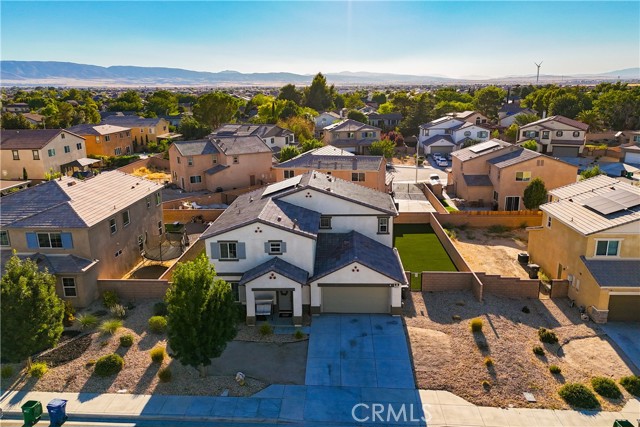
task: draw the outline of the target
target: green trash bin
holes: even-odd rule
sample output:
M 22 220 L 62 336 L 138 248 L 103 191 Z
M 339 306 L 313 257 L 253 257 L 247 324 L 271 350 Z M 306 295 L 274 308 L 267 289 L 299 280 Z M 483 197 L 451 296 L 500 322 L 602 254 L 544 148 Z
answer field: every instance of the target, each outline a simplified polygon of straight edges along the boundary
M 614 427 L 635 427 L 630 421 L 626 420 L 615 420 L 613 426 Z
M 21 406 L 25 426 L 30 427 L 36 424 L 41 418 L 43 411 L 41 402 L 33 400 L 30 400 Z

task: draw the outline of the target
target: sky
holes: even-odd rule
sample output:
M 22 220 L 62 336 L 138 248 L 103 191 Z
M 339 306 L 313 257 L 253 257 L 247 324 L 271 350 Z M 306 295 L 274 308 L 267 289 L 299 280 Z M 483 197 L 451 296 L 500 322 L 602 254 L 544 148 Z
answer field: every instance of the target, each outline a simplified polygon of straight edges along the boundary
M 198 1 L 108 1 L 42 2 L 1 0 L 0 5 L 0 58 L 4 60 L 62 61 L 104 66 L 129 65 L 181 68 L 200 71 L 289 72 L 304 74 L 353 71 L 456 77 L 495 77 L 536 74 L 535 62 L 543 61 L 541 73 L 561 75 L 605 72 L 640 66 L 640 2 L 552 1 L 443 1 L 375 1 L 258 1 Z

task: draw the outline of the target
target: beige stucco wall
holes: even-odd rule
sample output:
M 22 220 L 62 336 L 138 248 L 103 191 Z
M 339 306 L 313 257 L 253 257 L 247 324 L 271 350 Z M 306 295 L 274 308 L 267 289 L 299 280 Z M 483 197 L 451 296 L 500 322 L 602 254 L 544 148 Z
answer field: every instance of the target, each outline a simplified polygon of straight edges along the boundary
M 386 169 L 383 161 L 378 171 L 345 170 L 325 169 L 312 169 L 324 174 L 330 173 L 333 176 L 348 181 L 352 181 L 352 173 L 365 173 L 365 180 L 357 182 L 356 183 L 385 193 L 387 190 L 385 183 Z M 274 168 L 273 171 L 275 180 L 279 182 L 284 180 L 284 170 L 293 170 L 295 176 L 301 175 L 312 170 L 307 168 Z
M 126 130 L 128 131 L 116 132 L 109 134 L 109 141 L 106 141 L 106 135 L 99 136 L 93 135 L 82 135 L 86 141 L 86 146 L 87 154 L 107 156 L 115 156 L 115 149 L 118 147 L 122 150 L 120 155 L 133 154 L 133 148 L 131 130 Z M 127 152 L 127 147 L 129 147 L 129 152 Z
M 193 156 L 182 156 L 174 144 L 169 149 L 169 162 L 172 179 L 172 182 L 178 185 L 186 191 L 197 191 L 206 189 L 205 175 L 204 171 L 216 165 L 218 160 L 225 156 L 212 154 Z M 201 183 L 190 183 L 190 176 L 201 176 Z M 192 159 L 193 165 L 189 167 L 189 158 Z
M 149 142 L 157 140 L 157 135 L 161 135 L 169 132 L 169 124 L 165 119 L 160 119 L 155 127 L 150 127 L 146 126 L 142 127 L 131 127 L 131 135 L 132 141 L 137 141 L 137 151 L 141 152 L 145 149 L 146 145 L 147 138 Z

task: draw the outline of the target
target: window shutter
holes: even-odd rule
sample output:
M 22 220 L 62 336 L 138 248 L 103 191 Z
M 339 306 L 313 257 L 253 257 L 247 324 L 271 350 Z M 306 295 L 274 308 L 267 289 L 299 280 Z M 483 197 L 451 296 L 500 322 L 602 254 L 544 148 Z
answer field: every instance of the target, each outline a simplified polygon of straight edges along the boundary
M 269 242 L 265 242 L 264 245 L 265 253 L 269 253 L 270 251 L 270 244 Z
M 285 253 L 286 251 L 286 242 L 281 242 L 281 247 L 282 253 Z
M 246 252 L 245 243 L 243 242 L 238 242 L 237 245 L 237 255 L 238 259 L 246 259 Z
M 220 250 L 218 242 L 212 242 L 210 243 L 211 255 L 211 259 L 219 259 L 220 257 Z
M 61 233 L 61 237 L 63 248 L 68 249 L 73 249 L 73 245 L 72 234 L 67 232 L 65 233 Z
M 32 249 L 36 249 L 39 247 L 37 238 L 36 233 L 26 233 L 27 245 L 28 248 Z

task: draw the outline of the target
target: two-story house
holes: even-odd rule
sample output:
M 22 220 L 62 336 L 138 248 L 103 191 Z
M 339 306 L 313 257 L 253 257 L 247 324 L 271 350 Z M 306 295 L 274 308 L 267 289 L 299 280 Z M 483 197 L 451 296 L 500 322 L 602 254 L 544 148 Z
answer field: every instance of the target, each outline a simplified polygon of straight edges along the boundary
M 387 313 L 399 315 L 401 311 L 401 287 L 406 286 L 406 278 L 397 250 L 393 248 L 393 218 L 398 214 L 390 195 L 315 171 L 311 171 L 241 196 L 199 237 L 206 242 L 206 252 L 219 277 L 231 283 L 238 301 L 245 305 L 247 324 L 254 324 L 259 316 L 290 316 L 295 326 L 302 323 L 303 314 L 338 313 Z
M 517 142 L 520 143 L 529 140 L 535 140 L 538 145 L 538 151 L 556 157 L 577 157 L 583 150 L 588 129 L 588 125 L 581 122 L 558 115 L 545 118 L 528 124 L 520 128 Z
M 354 182 L 382 192 L 390 191 L 393 176 L 386 173 L 386 162 L 383 156 L 357 156 L 347 151 L 328 145 L 323 147 L 308 151 L 284 162 L 274 165 L 275 180 L 279 182 L 292 177 L 306 173 L 313 170 L 345 180 Z
M 21 258 L 29 257 L 36 260 L 56 275 L 58 294 L 78 307 L 85 307 L 98 297 L 97 280 L 120 278 L 141 260 L 141 253 L 148 247 L 155 247 L 163 235 L 161 186 L 151 181 L 117 171 L 109 171 L 85 180 L 66 177 L 46 182 L 2 198 L 2 214 L 0 218 L 0 243 L 3 265 L 14 249 Z
M 483 142 L 490 139 L 490 129 L 484 125 L 471 123 L 459 118 L 446 116 L 424 124 L 420 126 L 418 141 L 422 146 L 423 150 L 419 150 L 425 154 L 444 153 L 449 153 L 463 148 L 465 143 L 475 141 Z
M 330 111 L 326 112 L 323 112 L 314 118 L 316 131 L 319 131 L 332 124 L 338 121 L 342 120 L 342 117 L 337 113 Z
M 250 124 L 225 124 L 212 132 L 212 137 L 243 137 L 256 136 L 262 139 L 269 148 L 274 152 L 278 152 L 284 147 L 288 145 L 296 145 L 295 137 L 294 133 L 289 130 L 273 124 L 262 124 L 258 125 Z
M 101 124 L 116 126 L 130 129 L 133 149 L 137 152 L 143 151 L 149 142 L 154 142 L 160 139 L 173 137 L 169 130 L 169 124 L 164 118 L 146 118 L 128 115 L 110 115 L 102 119 Z
M 195 191 L 207 189 L 211 191 L 226 190 L 264 184 L 274 181 L 271 169 L 273 160 L 273 152 L 261 137 L 253 135 L 247 136 L 227 137 L 210 135 L 205 139 L 189 141 L 176 141 L 169 148 L 169 158 L 172 182 L 186 191 Z
M 81 136 L 85 139 L 86 150 L 88 154 L 106 156 L 116 156 L 132 154 L 133 152 L 131 129 L 119 126 L 109 125 L 80 124 L 72 127 L 67 130 Z
M 323 143 L 357 154 L 366 154 L 372 142 L 380 140 L 382 131 L 380 128 L 366 124 L 350 119 L 346 119 L 332 124 L 323 129 Z
M 511 126 L 519 115 L 528 114 L 537 114 L 537 111 L 525 107 L 521 107 L 519 102 L 512 102 L 503 104 L 498 112 L 499 125 L 504 128 Z
M 453 112 L 446 114 L 446 116 L 458 119 L 465 121 L 469 123 L 480 125 L 482 124 L 486 124 L 490 123 L 490 119 L 482 113 L 474 111 L 469 110 L 461 112 Z
M 448 180 L 451 187 L 451 193 L 473 205 L 482 206 L 489 206 L 496 210 L 516 211 L 526 209 L 523 200 L 525 189 L 533 179 L 540 178 L 548 190 L 576 182 L 577 178 L 577 166 L 573 165 L 537 152 L 519 147 L 497 139 L 491 140 L 452 153 L 452 165 Z
M 532 261 L 540 266 L 551 279 L 567 279 L 570 283 L 568 295 L 579 306 L 583 306 L 594 321 L 601 323 L 608 321 L 640 321 L 640 188 L 616 179 L 601 175 L 567 186 L 550 191 L 551 202 L 540 206 L 543 213 L 542 226 L 529 229 L 528 250 Z
M 87 166 L 100 161 L 87 158 L 85 142 L 84 138 L 68 131 L 59 129 L 37 129 L 35 130 L 1 130 L 0 135 L 0 158 L 1 178 L 6 180 L 27 179 L 38 182 L 45 179 L 45 174 L 58 173 L 66 173 L 78 170 L 85 170 Z
M 402 114 L 399 112 L 384 113 L 372 112 L 367 114 L 368 122 L 370 125 L 378 127 L 384 130 L 393 130 L 399 125 L 403 118 Z

